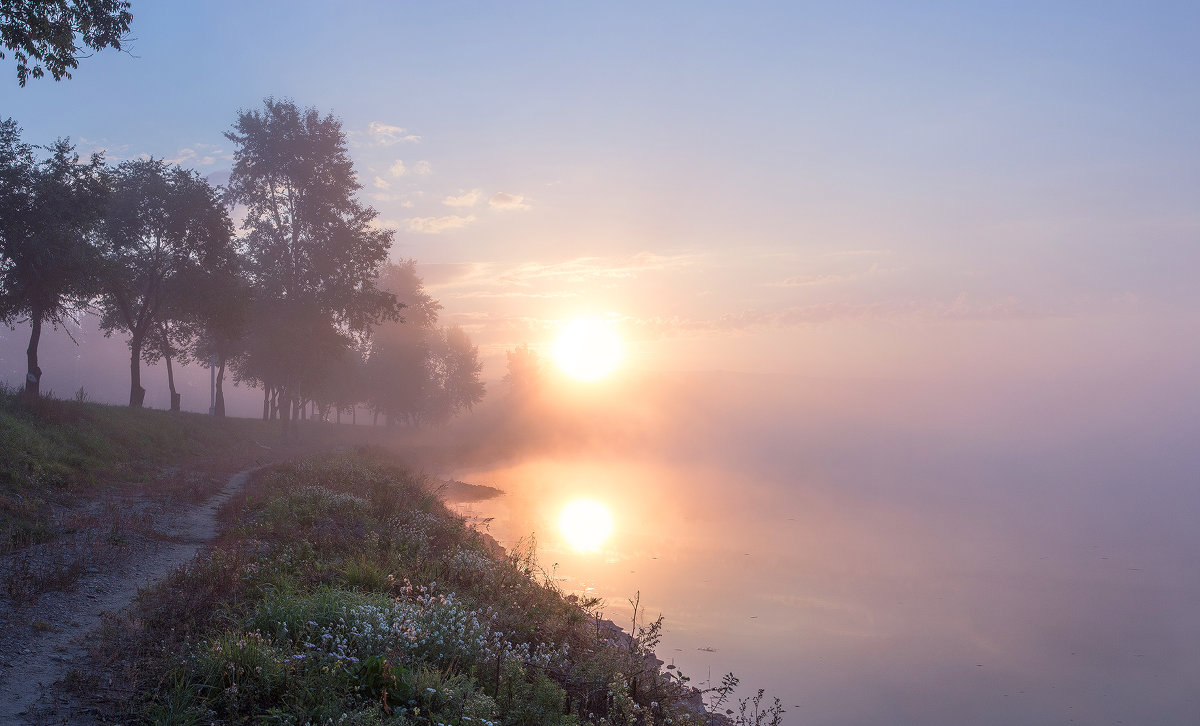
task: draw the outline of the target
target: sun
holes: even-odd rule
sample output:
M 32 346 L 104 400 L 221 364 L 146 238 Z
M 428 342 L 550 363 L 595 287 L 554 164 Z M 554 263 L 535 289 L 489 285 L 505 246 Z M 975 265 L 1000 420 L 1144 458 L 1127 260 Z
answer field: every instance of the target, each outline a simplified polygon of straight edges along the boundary
M 613 530 L 613 517 L 607 506 L 600 502 L 589 499 L 576 499 L 567 504 L 562 511 L 559 518 L 560 531 L 567 542 L 576 550 L 582 552 L 595 551 L 606 542 Z
M 579 318 L 569 322 L 561 330 L 554 347 L 554 358 L 560 369 L 570 377 L 582 381 L 595 381 L 610 375 L 619 365 L 623 356 L 622 342 L 612 323 L 598 318 Z

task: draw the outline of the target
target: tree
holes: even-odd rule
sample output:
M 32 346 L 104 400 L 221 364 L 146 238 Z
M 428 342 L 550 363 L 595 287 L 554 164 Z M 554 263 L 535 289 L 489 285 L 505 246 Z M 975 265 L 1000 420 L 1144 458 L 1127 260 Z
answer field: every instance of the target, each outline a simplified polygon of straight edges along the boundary
M 436 404 L 433 408 L 433 413 L 438 420 L 446 420 L 464 410 L 470 411 L 485 396 L 485 386 L 481 379 L 482 365 L 478 358 L 478 349 L 458 325 L 442 329 L 433 360 L 437 394 Z
M 37 358 L 43 324 L 48 323 L 57 329 L 96 292 L 98 254 L 91 237 L 101 217 L 106 197 L 106 170 L 99 154 L 83 163 L 68 140 L 61 139 L 49 148 L 50 156 L 40 162 L 35 161 L 33 147 L 20 141 L 20 130 L 11 118 L 0 123 L 0 320 L 11 326 L 21 319 L 28 320 L 31 330 L 27 354 L 26 397 L 35 398 L 40 394 L 41 369 Z
M 41 78 L 48 69 L 55 81 L 71 77 L 70 71 L 77 67 L 83 49 L 101 50 L 109 46 L 120 51 L 132 21 L 129 2 L 122 0 L 1 0 L 0 5 L 0 43 L 12 52 L 17 63 L 17 77 L 20 86 L 24 87 L 28 77 Z M 0 50 L 0 60 L 7 56 Z
M 507 371 L 502 381 L 509 386 L 509 395 L 518 398 L 525 398 L 537 391 L 542 384 L 544 373 L 544 363 L 541 356 L 535 351 L 530 349 L 527 343 L 522 343 L 514 349 L 506 351 Z
M 394 232 L 375 225 L 376 211 L 359 203 L 353 196 L 362 186 L 357 182 L 339 120 L 312 109 L 301 110 L 291 101 L 268 98 L 262 111 L 242 111 L 228 137 L 237 147 L 226 200 L 247 207 L 244 221 L 247 274 L 258 296 L 251 318 L 247 351 L 237 371 L 242 380 L 257 380 L 280 401 L 285 429 L 303 394 L 303 385 L 322 371 L 321 357 L 339 356 L 364 341 L 372 326 L 387 320 L 398 320 L 400 307 L 393 295 L 377 288 L 376 277 L 390 247 Z
M 437 323 L 440 304 L 425 292 L 412 259 L 388 266 L 380 276 L 381 285 L 406 304 L 406 321 L 382 325 L 373 334 L 371 353 L 367 362 L 369 399 L 376 414 L 383 413 L 389 422 L 401 420 L 413 425 L 444 422 L 462 410 L 470 410 L 484 396 L 484 385 L 480 379 L 482 365 L 478 359 L 478 351 L 461 328 L 438 328 Z
M 145 393 L 140 380 L 140 363 L 144 355 L 154 361 L 156 353 L 177 350 L 164 329 L 184 306 L 193 304 L 187 300 L 189 279 L 206 271 L 233 269 L 235 254 L 231 223 L 212 186 L 193 171 L 153 159 L 122 162 L 117 170 L 104 230 L 104 292 L 101 302 L 101 327 L 108 336 L 117 330 L 129 333 L 130 361 L 130 407 L 141 407 Z
M 225 417 L 223 386 L 226 368 L 230 361 L 241 354 L 252 298 L 252 294 L 247 280 L 239 268 L 207 271 L 200 285 L 200 293 L 195 298 L 194 320 L 195 330 L 189 352 L 191 359 L 216 366 L 213 414 L 219 418 Z
M 405 320 L 382 324 L 373 333 L 367 365 L 368 387 L 368 402 L 375 415 L 384 414 L 389 423 L 398 420 L 417 423 L 428 394 L 429 377 L 427 369 L 432 337 L 436 332 L 436 325 L 441 305 L 424 290 L 422 281 L 416 271 L 416 261 L 409 259 L 397 264 L 388 263 L 381 271 L 378 283 L 405 305 Z

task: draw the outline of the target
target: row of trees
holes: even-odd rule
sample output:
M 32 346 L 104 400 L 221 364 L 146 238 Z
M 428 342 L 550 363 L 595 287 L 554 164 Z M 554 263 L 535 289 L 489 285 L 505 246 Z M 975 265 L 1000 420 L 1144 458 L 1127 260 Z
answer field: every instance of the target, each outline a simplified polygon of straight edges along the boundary
M 143 405 L 140 365 L 165 360 L 173 410 L 181 405 L 174 385 L 173 364 L 195 361 L 216 367 L 218 416 L 224 413 L 222 386 L 228 368 L 236 379 L 264 389 L 264 416 L 291 421 L 309 404 L 326 412 L 365 402 L 391 420 L 416 424 L 440 421 L 478 402 L 483 395 L 477 351 L 461 329 L 437 327 L 438 304 L 425 293 L 412 261 L 393 266 L 386 263 L 394 232 L 376 225 L 376 212 L 354 198 L 359 188 L 339 121 L 284 100 L 267 99 L 263 109 L 241 112 L 227 136 L 235 146 L 234 165 L 227 188 L 215 188 L 195 172 L 154 159 L 126 161 L 112 168 L 97 154 L 84 161 L 67 140 L 60 140 L 38 158 L 37 148 L 22 141 L 15 120 L 0 121 L 0 319 L 8 325 L 29 321 L 26 396 L 40 395 L 38 347 L 43 325 L 59 326 L 81 310 L 96 310 L 106 335 L 125 334 L 130 348 L 130 406 Z M 240 234 L 235 234 L 229 210 L 244 213 Z

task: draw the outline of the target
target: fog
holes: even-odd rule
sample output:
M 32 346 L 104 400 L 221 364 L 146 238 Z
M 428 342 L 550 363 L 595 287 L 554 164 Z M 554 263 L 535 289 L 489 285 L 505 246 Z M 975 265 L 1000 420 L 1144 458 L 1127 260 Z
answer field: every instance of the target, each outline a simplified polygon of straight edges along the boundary
M 564 589 L 604 597 L 606 615 L 627 624 L 635 592 L 649 617 L 665 614 L 667 631 L 658 653 L 700 683 L 732 670 L 742 679 L 742 697 L 761 687 L 785 701 L 789 723 L 838 724 L 1193 723 L 1200 704 L 1194 685 L 1200 681 L 1199 532 L 1200 480 L 1200 394 L 1186 376 L 1187 362 L 1176 358 L 1140 375 L 1104 365 L 1069 375 L 949 376 L 902 380 L 718 373 L 625 373 L 588 387 L 552 378 L 539 393 L 519 400 L 497 382 L 475 413 L 437 431 L 397 431 L 397 446 L 431 474 L 503 489 L 497 498 L 458 505 L 508 546 L 533 535 L 542 564 Z M 42 350 L 45 385 L 66 396 L 82 385 L 93 399 L 121 403 L 127 395 L 127 355 L 122 343 L 83 330 L 79 349 L 60 334 L 48 336 Z M 612 508 L 616 530 L 599 552 L 576 552 L 564 541 L 555 521 L 561 508 L 574 497 L 595 498 Z M 185 409 L 207 408 L 207 371 L 196 368 L 179 374 Z M 4 333 L 3 372 L 11 384 L 22 367 L 23 332 Z M 255 416 L 261 401 L 258 391 L 226 387 L 232 413 Z M 148 406 L 165 407 L 165 374 L 152 368 L 144 377 Z
M 1197 393 L 1182 380 L 1163 378 L 972 382 L 960 381 L 807 380 L 726 373 L 647 377 L 573 399 L 559 394 L 536 415 L 495 427 L 466 422 L 459 435 L 499 429 L 513 449 L 484 445 L 490 460 L 439 473 L 506 490 L 495 500 L 464 505 L 465 513 L 492 519 L 490 529 L 506 545 L 534 533 L 543 562 L 567 589 L 601 595 L 617 620 L 629 620 L 628 598 L 639 592 L 650 616 L 665 613 L 668 633 L 658 654 L 701 681 L 732 670 L 743 679 L 742 696 L 761 686 L 784 699 L 792 723 L 845 724 L 1192 723 L 1197 709 L 1200 621 L 1192 605 L 1200 600 L 1200 540 L 1193 514 L 1200 510 Z M 555 522 L 562 505 L 580 495 L 609 503 L 617 520 L 616 532 L 601 553 L 580 554 L 566 545 Z M 578 428 L 590 434 L 585 445 L 569 434 Z
M 43 369 L 42 392 L 60 398 L 73 399 L 81 389 L 89 401 L 116 404 L 128 403 L 129 397 L 129 350 L 124 336 L 118 333 L 106 339 L 94 316 L 85 315 L 79 321 L 58 329 L 44 328 L 39 347 L 39 366 Z M 26 369 L 26 349 L 29 337 L 27 323 L 11 328 L 0 326 L 0 380 L 13 387 L 23 385 Z M 210 404 L 210 375 L 208 369 L 198 365 L 182 366 L 175 364 L 175 385 L 181 396 L 181 406 L 184 411 L 208 412 Z M 249 388 L 236 386 L 228 372 L 223 387 L 228 415 L 250 417 L 261 414 L 262 393 Z M 148 365 L 142 362 L 142 385 L 146 390 L 145 407 L 165 409 L 171 407 L 166 369 L 162 363 Z

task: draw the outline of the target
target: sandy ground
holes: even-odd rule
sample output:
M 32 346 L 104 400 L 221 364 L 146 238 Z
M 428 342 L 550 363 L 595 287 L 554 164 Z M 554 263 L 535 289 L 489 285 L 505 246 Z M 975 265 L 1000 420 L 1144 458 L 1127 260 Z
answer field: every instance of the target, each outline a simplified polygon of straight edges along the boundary
M 95 723 L 92 712 L 67 697 L 64 690 L 51 687 L 69 676 L 74 668 L 86 668 L 87 651 L 83 643 L 85 635 L 100 626 L 102 613 L 119 611 L 129 605 L 140 589 L 160 579 L 192 559 L 217 533 L 217 512 L 220 506 L 244 486 L 254 468 L 231 475 L 221 490 L 202 504 L 177 511 L 160 529 L 161 536 L 132 540 L 112 567 L 91 567 L 71 591 L 45 593 L 34 604 L 0 613 L 0 724 Z M 140 503 L 126 500 L 122 506 L 135 507 Z

